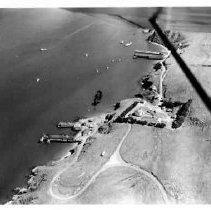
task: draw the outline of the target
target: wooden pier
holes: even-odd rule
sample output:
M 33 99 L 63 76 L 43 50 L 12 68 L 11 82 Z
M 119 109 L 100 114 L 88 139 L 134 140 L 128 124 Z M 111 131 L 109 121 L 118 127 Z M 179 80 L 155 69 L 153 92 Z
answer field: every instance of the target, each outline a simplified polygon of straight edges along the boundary
M 145 51 L 135 50 L 134 53 L 133 59 L 134 57 L 134 59 L 139 58 L 144 58 L 152 60 L 162 60 L 166 57 L 165 56 L 163 53 L 159 52 Z
M 70 122 L 59 122 L 57 125 L 58 128 L 72 128 L 74 125 L 74 123 Z
M 42 134 L 44 135 L 40 138 L 39 143 L 49 143 L 47 144 L 54 143 L 79 143 L 82 141 L 76 140 L 72 137 L 68 135 L 62 134 L 53 135 L 49 134 Z

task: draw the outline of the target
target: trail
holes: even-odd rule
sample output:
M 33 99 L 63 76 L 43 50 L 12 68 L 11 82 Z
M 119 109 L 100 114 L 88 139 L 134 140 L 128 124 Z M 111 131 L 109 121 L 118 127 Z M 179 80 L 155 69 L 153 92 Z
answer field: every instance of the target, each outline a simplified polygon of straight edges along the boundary
M 166 53 L 167 53 L 164 59 L 160 62 L 161 66 L 161 71 L 159 85 L 159 91 L 160 99 L 164 98 L 163 97 L 163 82 L 167 73 L 167 69 L 164 64 L 165 60 L 169 57 L 171 52 L 165 47 L 159 44 L 153 42 L 153 44 L 157 44 L 158 45 L 164 49 L 165 49 Z

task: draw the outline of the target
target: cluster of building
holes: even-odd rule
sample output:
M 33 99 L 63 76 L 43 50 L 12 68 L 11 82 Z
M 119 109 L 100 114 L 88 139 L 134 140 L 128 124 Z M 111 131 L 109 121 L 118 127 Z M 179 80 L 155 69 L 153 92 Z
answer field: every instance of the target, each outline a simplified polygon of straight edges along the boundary
M 174 119 L 170 116 L 161 108 L 157 106 L 155 106 L 144 100 L 141 100 L 133 102 L 129 107 L 128 107 L 116 118 L 115 122 L 121 122 L 134 123 L 144 125 L 153 126 L 162 128 L 168 126 L 172 127 L 171 126 L 173 120 Z

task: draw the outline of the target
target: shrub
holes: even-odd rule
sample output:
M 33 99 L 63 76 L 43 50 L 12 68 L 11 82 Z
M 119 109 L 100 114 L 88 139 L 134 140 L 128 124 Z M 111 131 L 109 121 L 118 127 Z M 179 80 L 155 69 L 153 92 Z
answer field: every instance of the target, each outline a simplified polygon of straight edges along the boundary
M 114 106 L 114 110 L 118 110 L 116 109 L 120 108 L 120 102 L 117 102 Z
M 164 33 L 169 40 L 174 46 L 176 49 L 180 48 L 184 48 L 188 46 L 189 46 L 187 42 L 186 41 L 184 36 L 178 32 L 173 32 L 169 30 L 165 30 Z M 154 31 L 151 35 L 148 36 L 147 41 L 149 41 L 164 45 L 165 45 L 160 38 L 158 34 Z
M 107 124 L 104 124 L 98 128 L 98 132 L 102 134 L 109 134 L 111 131 L 112 127 L 110 123 L 105 123 Z
M 26 196 L 19 197 L 21 198 L 18 200 L 18 203 L 23 205 L 33 203 L 31 202 L 39 197 L 36 197 L 32 195 L 28 195 Z
M 184 103 L 178 111 L 176 115 L 177 115 L 175 120 L 174 120 L 172 124 L 172 128 L 176 129 L 177 128 L 181 126 L 185 119 L 188 114 L 190 106 L 192 102 L 191 98 L 190 100 L 189 98 L 188 102 Z

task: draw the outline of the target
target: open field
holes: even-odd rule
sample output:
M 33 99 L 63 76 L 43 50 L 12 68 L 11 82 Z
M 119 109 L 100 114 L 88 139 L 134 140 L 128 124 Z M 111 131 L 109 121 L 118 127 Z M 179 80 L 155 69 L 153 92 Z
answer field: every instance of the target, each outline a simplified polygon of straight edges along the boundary
M 114 125 L 112 132 L 106 135 L 101 135 L 99 134 L 93 135 L 94 140 L 87 149 L 82 150 L 82 151 L 77 162 L 69 167 L 66 168 L 64 172 L 60 174 L 59 179 L 53 183 L 52 189 L 54 193 L 66 197 L 73 195 L 78 191 L 82 189 L 96 172 L 108 161 L 108 159 L 115 150 L 120 141 L 126 132 L 127 125 L 119 124 L 121 125 Z M 105 156 L 101 157 L 102 152 L 105 152 Z
M 143 203 L 148 204 L 152 204 L 163 203 L 163 199 L 159 190 L 156 185 L 153 184 L 150 179 L 143 174 L 129 168 L 118 166 L 120 167 L 115 167 L 108 169 L 104 172 L 99 175 L 94 183 L 81 195 L 75 200 L 76 203 L 85 204 L 141 204 Z

